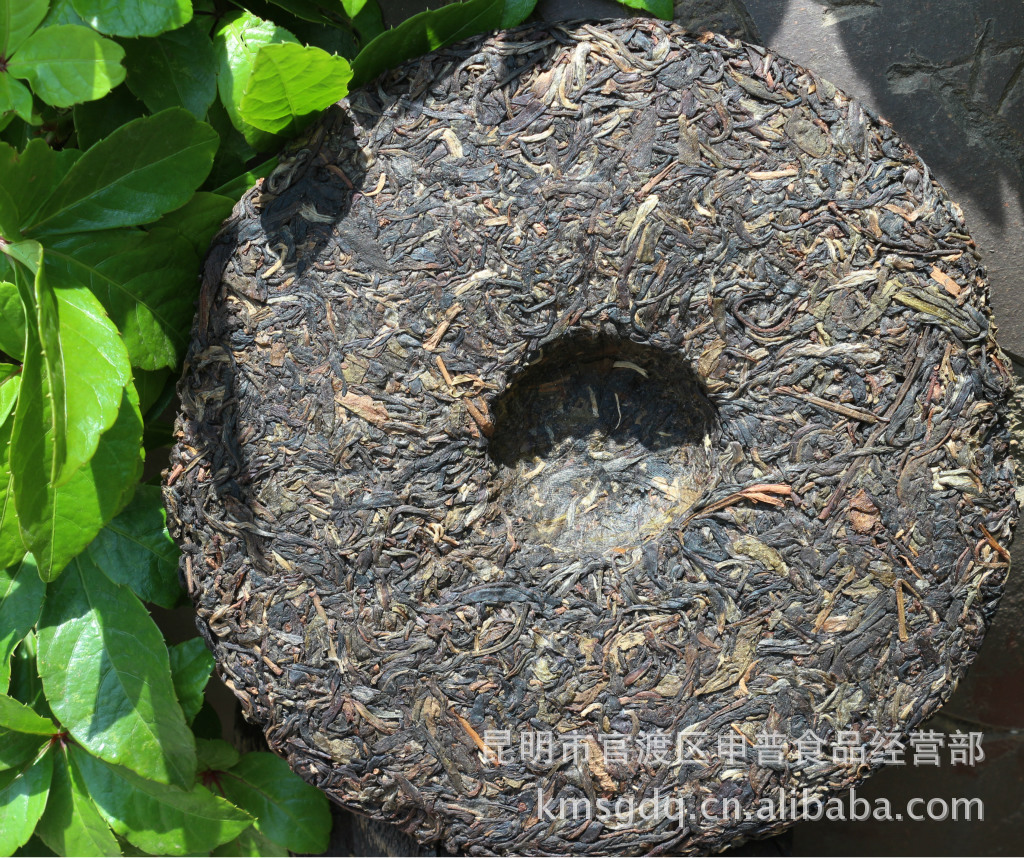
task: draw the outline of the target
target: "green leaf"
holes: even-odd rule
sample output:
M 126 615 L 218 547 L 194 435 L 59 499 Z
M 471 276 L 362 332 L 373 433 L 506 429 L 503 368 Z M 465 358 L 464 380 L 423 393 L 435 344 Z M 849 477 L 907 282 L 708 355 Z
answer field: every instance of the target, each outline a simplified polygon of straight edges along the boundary
M 23 231 L 27 234 L 42 235 L 94 230 L 148 223 L 184 204 L 210 171 L 218 142 L 216 131 L 181 108 L 174 108 L 127 123 L 81 156 Z
M 326 849 L 331 826 L 331 816 L 326 796 L 294 773 L 283 759 L 271 753 L 250 753 L 243 756 L 236 766 L 219 777 L 222 792 L 231 801 L 257 817 L 256 827 L 264 835 L 294 852 L 320 853 Z
M 67 748 L 55 754 L 52 779 L 45 811 L 39 821 L 37 833 L 46 845 L 59 855 L 74 856 L 118 856 L 122 854 L 116 839 L 89 796 L 74 761 L 69 758 Z
M 0 185 L 8 192 L 17 211 L 19 226 L 28 221 L 57 186 L 81 154 L 77 149 L 66 149 L 59 152 L 53 149 L 42 138 L 34 138 L 27 143 L 24 149 L 20 152 L 5 143 L 0 143 Z
M 12 484 L 10 488 L 23 529 L 35 524 L 64 462 L 66 450 L 64 374 L 60 340 L 57 301 L 45 275 L 43 249 L 32 241 L 18 246 L 12 245 L 6 249 L 22 251 L 28 259 L 35 255 L 33 286 L 29 286 L 24 270 L 16 271 L 16 278 L 27 326 L 27 333 L 22 375 L 22 388 L 17 405 L 11 442 L 11 461 Z
M 0 426 L 6 421 L 13 411 L 16 404 L 21 385 L 20 367 L 7 363 L 0 363 Z
M 25 85 L 8 74 L 0 74 L 0 115 L 13 110 L 21 118 L 27 122 L 32 122 L 32 114 L 33 102 L 31 93 Z
M 46 697 L 57 719 L 84 748 L 102 759 L 131 769 L 145 778 L 187 787 L 193 783 L 196 763 L 194 741 L 174 692 L 166 644 L 150 616 L 131 591 L 107 578 L 85 554 L 73 560 L 48 593 L 38 631 L 39 648 L 38 663 Z
M 40 678 L 38 673 L 36 656 L 37 652 L 37 642 L 35 633 L 30 631 L 18 646 L 11 660 L 11 675 L 9 695 L 30 706 L 38 713 L 48 717 L 53 716 L 46 703 Z
M 136 486 L 134 499 L 97 536 L 87 548 L 84 554 L 114 582 L 129 587 L 142 601 L 154 603 L 166 608 L 173 608 L 182 596 L 177 577 L 179 551 L 166 529 L 166 515 L 158 486 L 140 485 Z
M 197 756 L 200 772 L 223 772 L 237 765 L 240 759 L 240 754 L 231 744 L 219 739 L 208 740 L 204 739 L 197 739 Z
M 37 756 L 39 751 L 48 739 L 38 735 L 20 733 L 0 727 L 0 772 L 22 768 Z
M 29 554 L 22 562 L 0 571 L 0 664 L 5 674 L 9 669 L 11 655 L 17 646 L 37 622 L 41 612 L 45 590 L 34 561 Z M 4 678 L 3 689 L 6 690 L 9 674 Z
M 133 381 L 140 400 L 140 406 L 144 419 L 150 419 L 149 411 L 154 408 L 157 415 L 164 411 L 173 397 L 173 389 L 176 378 L 169 369 L 151 371 L 136 369 L 133 372 Z
M 342 5 L 346 13 L 349 17 L 354 19 L 362 10 L 368 0 L 342 0 Z
M 192 9 L 190 0 L 72 0 L 75 11 L 91 26 L 108 35 L 133 37 L 140 36 L 152 36 L 181 27 L 192 19 Z
M 23 359 L 26 330 L 24 309 L 16 286 L 12 283 L 0 282 L 0 350 L 19 361 Z
M 192 273 L 194 282 L 199 268 L 198 261 L 204 257 L 214 236 L 219 230 L 224 220 L 228 217 L 235 202 L 235 198 L 215 193 L 200 191 L 195 194 L 189 202 L 179 209 L 166 215 L 156 223 L 158 227 L 173 231 L 190 243 L 196 255 L 196 265 Z M 194 304 L 190 298 L 189 312 Z
M 78 148 L 88 149 L 113 133 L 120 127 L 147 114 L 146 106 L 134 95 L 127 85 L 121 83 L 102 99 L 77 105 L 72 109 Z
M 194 21 L 180 29 L 162 35 L 157 38 L 124 42 L 123 46 L 126 52 L 127 85 L 153 114 L 170 107 L 183 107 L 202 121 L 216 96 L 217 59 L 213 44 L 198 22 Z
M 148 370 L 175 366 L 184 352 L 198 288 L 198 274 L 201 258 L 186 240 L 165 229 L 155 228 L 145 232 L 137 230 L 116 230 L 56 237 L 48 244 L 47 261 L 53 272 L 52 279 L 82 283 L 97 297 L 120 331 L 129 364 Z
M 59 318 L 59 338 L 66 406 L 65 455 L 57 485 L 62 484 L 94 455 L 101 435 L 112 426 L 119 412 L 123 390 L 131 380 L 131 365 L 125 344 L 96 296 L 89 289 L 57 275 L 53 279 Z
M 215 663 L 212 655 L 201 638 L 192 638 L 169 648 L 170 663 L 175 693 L 187 720 L 190 724 L 202 706 L 205 688 L 208 683 Z
M 31 524 L 20 521 L 23 537 L 36 558 L 41 576 L 47 581 L 57 577 L 68 561 L 88 545 L 103 526 L 119 512 L 132 496 L 142 468 L 142 422 L 133 388 L 129 386 L 123 393 L 117 421 L 101 438 L 95 456 L 62 487 L 43 487 L 41 505 Z M 27 397 L 19 396 L 19 407 Z
M 0 855 L 10 855 L 29 840 L 46 806 L 51 782 L 53 765 L 53 754 L 48 752 L 20 771 L 4 773 L 0 778 Z
M 258 54 L 238 108 L 241 118 L 249 124 L 269 133 L 281 133 L 294 127 L 296 123 L 317 113 L 344 97 L 348 91 L 347 85 L 353 73 L 345 58 L 332 56 L 318 48 L 288 43 L 263 46 Z
M 239 12 L 228 17 L 223 25 L 216 31 L 214 39 L 218 58 L 218 89 L 221 101 L 235 127 L 243 133 L 247 142 L 257 149 L 266 149 L 274 146 L 274 137 L 247 124 L 239 114 L 239 105 L 260 49 L 266 45 L 284 43 L 297 43 L 295 36 L 283 28 L 245 12 Z
M 216 856 L 283 856 L 287 851 L 285 847 L 271 840 L 257 830 L 255 826 L 251 826 L 233 840 L 214 849 L 210 854 Z
M 23 44 L 9 61 L 7 71 L 14 77 L 28 81 L 35 94 L 48 104 L 58 107 L 69 107 L 77 103 L 101 98 L 124 80 L 125 70 L 120 64 L 124 54 L 118 43 L 102 37 L 89 28 L 72 25 L 59 25 L 38 30 Z
M 372 80 L 386 70 L 394 67 L 407 60 L 468 37 L 492 30 L 514 26 L 524 20 L 532 12 L 537 0 L 468 0 L 468 2 L 452 3 L 435 10 L 422 12 L 407 19 L 397 26 L 380 34 L 362 49 L 353 62 L 354 77 L 350 87 L 355 88 Z
M 198 784 L 188 791 L 147 780 L 122 767 L 108 765 L 77 748 L 71 748 L 71 758 L 78 764 L 90 794 L 102 814 L 114 831 L 145 852 L 160 855 L 203 854 L 212 847 L 231 839 L 253 823 L 252 817 Z
M 48 0 L 0 0 L 0 56 L 10 57 L 38 27 L 45 17 L 48 9 Z
M 645 11 L 665 20 L 672 20 L 674 16 L 674 0 L 619 0 L 623 5 Z
M 0 695 L 0 727 L 18 733 L 49 737 L 57 733 L 58 729 L 50 720 L 37 714 L 33 709 L 7 695 Z

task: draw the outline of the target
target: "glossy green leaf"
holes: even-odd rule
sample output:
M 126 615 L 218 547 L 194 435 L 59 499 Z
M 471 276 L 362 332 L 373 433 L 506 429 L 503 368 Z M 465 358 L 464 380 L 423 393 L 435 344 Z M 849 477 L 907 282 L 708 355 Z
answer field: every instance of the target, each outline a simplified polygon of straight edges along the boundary
M 88 545 L 104 525 L 119 512 L 131 498 L 142 467 L 142 422 L 133 388 L 124 392 L 117 422 L 102 436 L 95 456 L 63 486 L 56 488 L 50 487 L 44 494 L 41 507 L 30 523 L 21 520 L 20 525 L 24 541 L 35 556 L 42 577 L 46 580 L 54 579 L 72 558 Z
M 667 20 L 672 20 L 674 13 L 674 0 L 619 0 L 623 5 L 648 12 L 660 18 Z
M 536 4 L 536 0 L 467 0 L 467 2 L 449 4 L 435 10 L 422 12 L 407 19 L 397 26 L 380 34 L 362 49 L 353 62 L 354 78 L 351 84 L 353 88 L 365 84 L 385 71 L 407 60 L 468 37 L 492 30 L 514 26 L 527 18 Z
M 219 739 L 208 740 L 204 739 L 197 739 L 197 756 L 200 772 L 222 772 L 234 767 L 240 761 L 240 754 L 231 744 Z
M 11 484 L 10 455 L 10 442 L 14 421 L 13 417 L 9 417 L 4 423 L 0 423 L 0 567 L 5 569 L 20 562 L 26 551 L 16 511 L 13 494 L 10 490 Z M 6 663 L 0 659 L 0 669 Z M 0 640 L 6 640 L 5 635 Z
M 236 199 L 216 193 L 200 191 L 196 193 L 186 205 L 175 211 L 170 213 L 157 222 L 157 226 L 174 232 L 190 243 L 196 255 L 196 264 L 192 272 L 196 281 L 199 268 L 198 261 L 204 257 L 212 239 L 230 214 Z M 193 304 L 190 299 L 190 311 Z
M 29 555 L 22 561 L 5 569 L 0 570 L 0 662 L 5 672 L 9 669 L 11 654 L 39 619 L 46 587 L 39 577 L 34 560 Z M 2 690 L 8 689 L 6 678 Z
M 46 808 L 38 825 L 37 833 L 46 845 L 60 856 L 120 856 L 122 853 L 116 839 L 89 796 L 79 771 L 66 749 L 56 749 L 46 756 L 54 756 L 53 772 Z
M 56 725 L 48 719 L 39 715 L 28 706 L 6 695 L 0 695 L 0 728 L 19 733 L 50 737 L 58 732 Z
M 184 204 L 209 173 L 218 143 L 217 135 L 211 127 L 196 120 L 184 109 L 172 108 L 150 117 L 141 118 L 123 126 L 81 156 L 24 230 L 26 235 L 56 234 L 144 224 Z
M 154 603 L 166 608 L 173 608 L 181 598 L 182 592 L 178 583 L 177 572 L 179 552 L 166 529 L 166 513 L 162 503 L 160 489 L 156 486 L 138 485 L 132 500 L 97 536 L 85 551 L 88 556 L 113 582 L 127 586 L 143 601 Z
M 145 852 L 160 855 L 200 854 L 221 843 L 230 840 L 252 824 L 252 817 L 198 783 L 189 791 L 144 779 L 124 768 L 110 765 L 75 748 L 71 748 L 71 757 L 79 767 L 90 795 L 101 813 L 114 831 Z
M 185 714 L 186 720 L 191 722 L 202 706 L 205 689 L 214 667 L 214 659 L 202 638 L 193 638 L 169 647 L 170 663 L 175 693 Z
M 21 152 L 6 143 L 0 143 L 0 184 L 9 194 L 17 210 L 19 226 L 29 220 L 70 169 L 81 153 L 74 149 L 54 150 L 40 137 L 29 141 Z
M 29 840 L 47 804 L 53 768 L 53 754 L 49 751 L 20 770 L 3 773 L 0 777 L 0 855 L 10 855 Z
M 53 280 L 59 319 L 59 337 L 66 405 L 65 456 L 58 480 L 60 486 L 94 455 L 101 435 L 112 426 L 118 415 L 123 389 L 131 380 L 131 365 L 125 344 L 96 295 L 83 285 L 55 276 Z
M 17 50 L 36 29 L 46 16 L 48 7 L 48 0 L 0 0 L 0 56 L 11 57 Z
M 133 37 L 142 36 L 153 36 L 184 26 L 192 17 L 192 8 L 190 0 L 72 0 L 75 11 L 91 26 L 108 35 Z
M 198 22 L 194 21 L 188 25 L 153 39 L 136 40 L 123 43 L 126 53 L 127 85 L 153 114 L 170 107 L 183 107 L 200 120 L 205 118 L 208 108 L 216 97 L 217 59 L 213 44 Z
M 32 94 L 24 84 L 10 75 L 0 73 L 0 115 L 12 110 L 21 118 L 27 122 L 31 122 L 33 105 Z
M 48 104 L 58 107 L 69 107 L 77 103 L 101 98 L 124 80 L 125 70 L 121 64 L 124 53 L 117 43 L 101 36 L 89 28 L 71 25 L 61 25 L 37 30 L 17 51 L 8 63 L 8 73 L 17 78 L 27 80 L 35 94 Z
M 219 777 L 220 789 L 228 799 L 257 817 L 256 826 L 261 833 L 292 851 L 319 853 L 326 849 L 331 826 L 331 816 L 326 796 L 294 773 L 283 759 L 271 753 L 250 753 L 243 756 L 238 765 Z
M 20 361 L 24 357 L 25 327 L 25 318 L 23 306 L 16 286 L 12 283 L 0 281 L 0 351 Z
M 269 839 L 253 826 L 240 833 L 237 838 L 214 849 L 210 854 L 216 856 L 277 856 L 285 855 L 287 851 L 285 847 Z
M 351 18 L 355 18 L 363 9 L 366 6 L 367 0 L 341 0 L 344 9 L 347 15 Z
M 267 45 L 260 49 L 245 87 L 239 106 L 239 114 L 246 123 L 269 133 L 281 133 L 303 120 L 335 103 L 347 94 L 352 72 L 347 60 L 329 54 L 319 48 L 288 43 Z
M 11 489 L 23 529 L 40 525 L 42 513 L 65 458 L 65 430 L 66 410 L 63 363 L 61 359 L 57 300 L 45 275 L 42 248 L 33 242 L 24 242 L 21 247 L 9 246 L 7 251 L 18 250 L 29 260 L 36 254 L 32 286 L 24 269 L 15 272 L 27 326 L 27 333 L 22 375 L 22 386 L 16 410 L 10 451 Z
M 293 34 L 269 21 L 263 20 L 246 12 L 239 12 L 226 18 L 225 22 L 217 31 L 214 39 L 218 57 L 218 88 L 220 100 L 235 127 L 242 132 L 248 143 L 258 149 L 266 149 L 274 144 L 273 136 L 252 127 L 243 120 L 239 112 L 239 105 L 244 95 L 248 81 L 260 49 L 266 45 L 284 43 L 298 43 Z
M 196 764 L 194 741 L 174 692 L 166 644 L 151 617 L 131 591 L 107 578 L 85 554 L 73 560 L 48 592 L 38 632 L 39 670 L 50 707 L 63 726 L 89 752 L 109 762 L 129 768 L 146 778 L 187 787 L 193 782 Z
M 4 423 L 13 412 L 16 404 L 21 385 L 20 367 L 7 363 L 0 363 L 0 424 Z
M 49 242 L 46 258 L 56 284 L 58 273 L 64 280 L 81 283 L 97 297 L 119 331 L 130 364 L 148 370 L 174 366 L 184 352 L 198 288 L 198 274 L 201 258 L 186 240 L 166 229 L 152 229 L 148 231 L 117 230 L 56 237 Z

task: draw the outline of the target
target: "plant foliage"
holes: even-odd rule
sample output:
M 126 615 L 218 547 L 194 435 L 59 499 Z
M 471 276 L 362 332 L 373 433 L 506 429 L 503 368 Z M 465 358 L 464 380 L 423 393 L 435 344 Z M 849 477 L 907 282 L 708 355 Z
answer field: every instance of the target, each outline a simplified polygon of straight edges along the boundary
M 328 106 L 391 66 L 455 40 L 524 21 L 537 0 L 467 0 L 414 16 L 386 30 L 376 0 L 0 0 L 0 855 L 47 848 L 58 854 L 276 854 L 324 851 L 331 823 L 326 800 L 271 753 L 239 754 L 223 740 L 203 696 L 214 662 L 200 638 L 169 647 L 146 605 L 172 608 L 180 603 L 177 550 L 168 536 L 159 488 L 141 481 L 145 459 L 158 463 L 172 436 L 166 414 L 187 342 L 204 250 L 240 195 L 275 166 L 274 153 Z M 632 6 L 671 16 L 671 0 L 623 0 Z

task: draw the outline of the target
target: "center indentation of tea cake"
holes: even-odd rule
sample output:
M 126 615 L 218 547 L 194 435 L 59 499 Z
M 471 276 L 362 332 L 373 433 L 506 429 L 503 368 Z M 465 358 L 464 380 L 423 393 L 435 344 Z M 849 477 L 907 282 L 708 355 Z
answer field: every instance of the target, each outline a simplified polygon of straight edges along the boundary
M 693 505 L 712 477 L 715 463 L 716 411 L 697 375 L 686 360 L 671 351 L 615 338 L 578 335 L 556 343 L 507 387 L 494 403 L 495 431 L 490 443 L 490 455 L 498 467 L 498 492 L 521 541 L 576 552 L 628 548 L 659 532 Z

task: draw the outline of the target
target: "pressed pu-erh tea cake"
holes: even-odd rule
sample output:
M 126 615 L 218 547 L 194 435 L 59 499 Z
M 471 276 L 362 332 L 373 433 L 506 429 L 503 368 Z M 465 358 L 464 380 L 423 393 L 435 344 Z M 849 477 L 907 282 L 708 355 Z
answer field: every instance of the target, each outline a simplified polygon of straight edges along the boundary
M 728 803 L 750 812 L 782 789 L 826 796 L 860 780 L 943 703 L 972 659 L 1003 587 L 1016 508 L 1003 411 L 1011 383 L 987 307 L 987 284 L 960 212 L 891 127 L 825 81 L 766 50 L 717 36 L 694 40 L 670 23 L 639 21 L 522 28 L 458 44 L 401 67 L 332 109 L 240 203 L 211 248 L 180 392 L 183 405 L 165 496 L 187 586 L 224 678 L 275 750 L 341 805 L 399 824 L 419 839 L 474 853 L 703 853 L 789 824 L 777 818 L 713 816 Z

